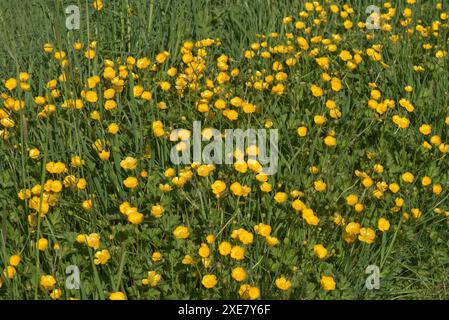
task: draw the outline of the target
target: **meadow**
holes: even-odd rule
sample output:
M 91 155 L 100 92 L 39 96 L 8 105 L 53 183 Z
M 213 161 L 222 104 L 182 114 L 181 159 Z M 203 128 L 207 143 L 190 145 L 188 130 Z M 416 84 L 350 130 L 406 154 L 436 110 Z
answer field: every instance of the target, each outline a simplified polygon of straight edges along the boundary
M 185 0 L 32 0 L 24 2 L 0 0 L 0 299 L 440 299 L 449 299 L 449 75 L 448 71 L 449 5 L 442 1 L 405 0 L 401 1 Z M 175 166 L 170 157 L 171 149 L 186 150 L 185 139 L 192 135 L 194 121 L 201 121 L 203 141 L 213 141 L 212 129 L 278 129 L 278 170 L 268 176 L 258 161 L 250 158 L 260 151 L 254 144 L 234 152 L 234 164 L 193 163 Z M 66 9 L 70 4 L 79 8 L 79 29 L 70 30 Z M 378 6 L 380 15 L 365 12 L 370 5 Z M 185 128 L 178 137 L 174 129 Z

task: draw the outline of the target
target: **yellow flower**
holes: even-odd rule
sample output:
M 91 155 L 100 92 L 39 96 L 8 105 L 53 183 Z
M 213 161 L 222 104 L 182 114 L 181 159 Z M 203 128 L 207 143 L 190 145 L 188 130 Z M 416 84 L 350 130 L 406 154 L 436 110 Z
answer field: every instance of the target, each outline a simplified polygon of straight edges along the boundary
M 159 274 L 155 271 L 149 271 L 147 275 L 147 278 L 142 280 L 142 284 L 147 285 L 149 285 L 153 287 L 157 286 L 157 285 L 162 278 L 160 274 Z
M 111 67 L 106 67 L 103 72 L 103 77 L 108 80 L 112 80 L 116 75 L 116 71 Z
M 316 180 L 318 181 L 314 181 L 314 189 L 319 192 L 321 192 L 325 190 L 326 190 L 327 185 L 321 180 Z
M 226 107 L 226 101 L 222 99 L 218 99 L 214 104 L 215 108 L 219 109 L 219 110 L 227 108 Z
M 165 81 L 164 81 L 160 83 L 160 87 L 163 91 L 167 91 L 170 90 L 171 86 L 171 84 L 169 82 Z
M 136 207 L 132 207 L 130 203 L 127 201 L 120 203 L 119 209 L 121 213 L 127 216 L 128 215 L 132 212 L 137 211 L 137 209 Z
M 270 235 L 272 229 L 270 225 L 262 224 L 264 223 L 259 223 L 258 225 L 254 226 L 254 231 L 261 236 L 266 237 Z
M 39 283 L 41 288 L 46 291 L 51 291 L 54 287 L 56 283 L 56 279 L 53 276 L 49 275 L 43 275 L 42 277 L 41 275 L 40 281 Z
M 19 255 L 12 255 L 9 259 L 9 263 L 10 265 L 15 267 L 19 265 L 21 261 L 21 259 Z
M 411 86 L 405 86 L 404 89 L 405 91 L 411 93 L 409 92 L 413 92 L 413 87 Z
M 430 142 L 435 145 L 437 146 L 441 144 L 441 138 L 439 136 L 435 135 L 431 137 Z
M 113 100 L 106 100 L 104 104 L 105 111 L 106 110 L 112 110 L 117 108 L 117 103 Z
M 148 68 L 148 67 L 151 63 L 151 62 L 148 58 L 144 57 L 145 58 L 141 58 L 137 60 L 136 65 L 138 69 L 144 69 Z
M 272 188 L 271 184 L 267 182 L 263 182 L 260 187 L 261 191 L 265 192 L 269 192 L 273 189 Z
M 323 89 L 322 89 L 319 87 L 315 85 L 312 85 L 310 89 L 313 96 L 317 97 L 321 97 L 324 94 Z
M 212 191 L 216 196 L 218 196 L 226 189 L 226 185 L 223 181 L 219 180 L 217 180 L 211 185 Z
M 384 167 L 380 164 L 375 164 L 373 168 L 375 173 L 379 173 L 380 174 L 384 172 Z
M 276 279 L 275 283 L 277 288 L 284 291 L 289 290 L 291 286 L 291 282 L 284 277 L 279 277 L 281 278 Z
M 53 51 L 53 47 L 52 44 L 48 43 L 45 43 L 43 47 L 43 50 L 47 53 L 51 53 Z
M 95 253 L 95 257 L 96 259 L 94 261 L 96 265 L 105 265 L 111 257 L 109 251 L 106 249 L 102 250 Z
M 50 294 L 51 299 L 53 300 L 57 300 L 61 298 L 62 296 L 62 290 L 60 289 L 54 289 Z
M 205 288 L 210 289 L 216 286 L 217 282 L 217 278 L 215 275 L 211 274 L 206 274 L 208 275 L 203 276 L 201 283 Z
M 130 223 L 135 224 L 140 224 L 143 220 L 144 216 L 143 214 L 136 211 L 132 211 L 127 215 L 127 219 Z
M 219 244 L 219 253 L 224 256 L 229 255 L 231 252 L 232 247 L 230 243 L 225 241 Z
M 239 229 L 235 230 L 234 230 L 231 235 L 232 238 L 238 240 L 244 244 L 247 245 L 252 243 L 253 241 L 253 235 L 252 233 L 247 231 L 242 228 Z
M 316 62 L 320 67 L 321 68 L 325 70 L 327 70 L 329 67 L 329 59 L 326 57 L 319 57 L 321 58 L 316 58 L 315 60 Z
M 37 245 L 36 246 L 38 250 L 43 251 L 47 249 L 48 245 L 48 240 L 44 238 L 42 238 L 37 241 Z
M 16 274 L 16 270 L 14 266 L 7 266 L 3 273 L 5 277 L 10 278 L 8 279 L 13 279 Z
M 165 170 L 164 175 L 166 177 L 173 177 L 175 174 L 175 170 L 173 168 L 169 168 Z
M 357 235 L 353 234 L 349 234 L 348 232 L 344 231 L 342 233 L 342 238 L 346 243 L 350 244 L 355 242 L 357 238 Z
M 16 125 L 15 124 L 14 120 L 13 120 L 9 118 L 4 118 L 0 120 L 0 124 L 6 128 L 12 128 Z
M 133 88 L 133 96 L 136 97 L 140 97 L 143 93 L 144 92 L 144 88 L 143 87 L 139 85 L 135 85 Z
M 398 115 L 394 115 L 392 118 L 393 121 L 399 128 L 404 129 L 408 128 L 410 124 L 410 120 L 408 118 L 404 117 L 399 117 Z
M 256 111 L 256 106 L 254 104 L 248 103 L 244 103 L 243 105 L 243 109 L 244 113 L 248 114 L 253 113 Z
M 17 84 L 17 80 L 14 78 L 8 78 L 10 79 L 6 80 L 4 84 L 5 88 L 6 88 L 10 91 L 11 91 L 16 88 Z
M 96 54 L 94 50 L 90 49 L 88 49 L 87 51 L 86 49 L 84 56 L 85 54 L 85 58 L 91 60 L 89 59 L 94 59 Z
M 80 178 L 77 183 L 77 185 L 76 185 L 79 190 L 83 190 L 85 189 L 87 185 L 87 181 L 83 178 Z
M 82 160 L 80 156 L 74 156 L 71 158 L 71 162 L 72 166 L 76 168 L 82 166 L 84 164 L 84 160 Z
M 300 137 L 304 137 L 306 136 L 308 131 L 307 127 L 303 126 L 300 126 L 299 128 L 298 126 L 297 133 Z
M 335 147 L 337 143 L 337 141 L 335 137 L 329 135 L 325 137 L 324 142 L 327 146 L 331 147 Z
M 333 91 L 337 92 L 340 91 L 342 87 L 341 80 L 335 77 L 333 77 L 331 81 L 331 86 Z
M 255 56 L 255 52 L 251 50 L 246 50 L 244 53 L 245 58 L 250 59 L 251 59 Z
M 205 258 L 209 257 L 210 253 L 210 250 L 207 244 L 203 243 L 202 243 L 198 251 L 199 256 L 203 258 Z
M 379 100 L 381 97 L 381 92 L 378 90 L 372 90 L 371 93 L 371 97 L 375 100 Z
M 369 244 L 373 243 L 375 238 L 375 231 L 370 228 L 361 228 L 358 237 L 359 241 Z
M 389 189 L 392 193 L 396 193 L 400 190 L 400 186 L 396 183 L 393 183 L 389 185 Z
M 353 57 L 352 56 L 350 52 L 346 50 L 342 50 L 344 51 L 341 51 L 339 56 L 341 60 L 342 59 L 345 62 L 350 61 L 348 60 L 352 60 Z
M 176 76 L 177 72 L 178 72 L 176 68 L 174 67 L 172 67 L 167 70 L 167 74 L 172 77 Z
M 100 11 L 103 9 L 103 1 L 101 0 L 93 0 L 92 6 L 95 10 Z
M 412 214 L 414 218 L 418 219 L 419 218 L 422 216 L 422 211 L 420 209 L 416 208 L 412 208 L 411 211 Z
M 414 177 L 412 173 L 408 172 L 404 172 L 406 173 L 403 173 L 401 177 L 404 182 L 408 183 L 412 183 L 414 181 Z
M 39 149 L 35 148 L 33 148 L 29 150 L 29 157 L 32 159 L 37 159 L 39 157 L 40 153 Z
M 50 162 L 46 164 L 46 170 L 50 173 L 55 174 L 59 174 L 65 172 L 67 169 L 65 164 L 61 162 Z
M 80 244 L 86 243 L 87 239 L 87 235 L 85 234 L 78 234 L 76 237 L 75 241 Z
M 207 235 L 206 239 L 207 243 L 211 244 L 214 243 L 215 239 L 215 236 L 212 234 L 208 234 L 210 235 Z
M 158 251 L 157 251 L 153 253 L 151 258 L 153 262 L 156 262 L 161 260 L 162 258 L 162 254 Z
M 380 218 L 378 221 L 378 229 L 383 232 L 388 231 L 390 227 L 390 223 L 387 219 L 383 218 Z
M 324 259 L 327 255 L 327 249 L 321 244 L 316 244 L 318 245 L 314 245 L 313 249 L 316 256 L 320 259 Z
M 25 200 L 30 198 L 31 196 L 31 190 L 27 189 L 23 189 L 18 192 L 18 196 L 21 200 Z
M 90 248 L 97 249 L 100 247 L 100 235 L 96 233 L 92 233 L 87 236 L 84 236 L 85 241 Z
M 426 136 L 430 134 L 432 129 L 432 126 L 427 124 L 423 124 L 425 125 L 420 126 L 419 130 L 422 134 Z
M 189 265 L 194 263 L 194 262 L 193 258 L 189 255 L 185 255 L 182 261 L 183 264 L 185 265 Z
M 117 134 L 120 129 L 120 126 L 119 125 L 115 123 L 111 123 L 108 127 L 107 129 L 108 133 L 112 134 L 113 135 Z
M 438 195 L 442 192 L 442 188 L 441 184 L 434 184 L 432 190 L 433 193 Z
M 346 30 L 347 29 L 351 29 L 353 26 L 353 22 L 349 20 L 345 20 L 343 24 Z
M 267 175 L 263 173 L 260 173 L 256 175 L 256 177 L 257 181 L 262 182 L 266 182 L 268 180 L 268 176 Z M 250 167 L 254 172 L 258 172 L 258 168 L 259 166 L 254 164 L 254 169 Z M 247 162 L 250 163 L 250 161 Z
M 349 234 L 352 235 L 357 235 L 359 234 L 361 229 L 360 228 L 360 224 L 355 222 L 351 222 L 345 227 L 345 231 Z
M 130 188 L 131 189 L 137 187 L 138 183 L 138 181 L 136 177 L 127 177 L 123 182 L 126 188 Z
M 92 208 L 92 200 L 89 199 L 82 202 L 82 208 L 87 211 L 90 211 Z
M 239 97 L 233 97 L 230 101 L 231 105 L 233 105 L 235 107 L 241 107 L 243 104 L 243 99 Z
M 302 210 L 302 216 L 305 221 L 310 225 L 317 226 L 320 220 L 314 213 L 312 209 L 306 208 Z
M 91 119 L 97 121 L 99 121 L 101 118 L 100 113 L 97 111 L 93 111 L 90 115 Z
M 364 209 L 364 205 L 360 203 L 357 203 L 354 207 L 355 211 L 358 212 L 362 212 Z
M 235 170 L 241 173 L 246 173 L 248 168 L 248 166 L 246 162 L 242 160 L 238 160 L 234 165 Z
M 86 100 L 87 101 L 91 103 L 94 103 L 98 101 L 98 97 L 96 92 L 94 91 L 87 91 L 84 96 Z
M 151 213 L 154 217 L 159 218 L 164 214 L 165 210 L 160 204 L 152 206 L 151 211 Z
M 435 55 L 435 57 L 441 59 L 447 56 L 447 52 L 443 50 L 438 50 Z
M 336 284 L 332 276 L 322 276 L 320 283 L 321 283 L 322 288 L 326 291 L 330 291 L 335 290 Z
M 110 156 L 110 152 L 105 150 L 102 150 L 99 154 L 100 159 L 103 160 L 108 160 Z
M 247 284 L 243 284 L 245 285 L 241 285 L 239 289 L 239 295 L 242 299 L 246 299 L 253 300 L 258 299 L 260 296 L 260 291 L 257 287 L 253 287 Z
M 145 92 L 142 92 L 141 96 L 140 96 L 143 100 L 148 101 L 152 100 L 153 98 L 153 97 L 152 93 L 148 91 L 143 91 Z
M 358 196 L 353 194 L 351 194 L 346 197 L 346 201 L 348 205 L 353 206 L 357 204 L 358 202 Z
M 239 282 L 243 281 L 247 278 L 245 270 L 241 267 L 237 267 L 232 270 L 232 274 L 231 275 L 233 279 Z
M 297 199 L 293 201 L 292 204 L 293 209 L 294 209 L 299 212 L 304 210 L 305 208 L 306 210 L 306 206 L 305 205 L 301 200 Z
M 118 291 L 116 292 L 112 292 L 109 296 L 109 300 L 125 300 L 127 299 L 125 294 L 122 292 Z
M 162 137 L 160 136 L 164 135 L 164 126 L 162 122 L 160 121 L 155 121 L 152 123 L 153 135 L 156 137 Z
M 245 249 L 237 245 L 238 246 L 233 246 L 230 253 L 231 258 L 237 260 L 242 260 L 244 259 Z
M 229 119 L 229 120 L 234 121 L 238 119 L 238 112 L 234 110 L 226 109 L 223 111 L 223 115 Z
M 297 42 L 298 46 L 302 49 L 300 50 L 307 51 L 310 47 L 308 41 L 303 37 L 299 37 L 297 38 Z
M 186 239 L 190 236 L 188 227 L 184 226 L 178 226 L 174 229 L 173 234 L 177 239 Z
M 268 246 L 272 247 L 277 245 L 279 244 L 279 240 L 275 237 L 270 236 L 266 236 L 265 238 L 268 245 Z
M 395 205 L 399 207 L 402 207 L 404 204 L 404 199 L 400 198 L 396 198 L 395 201 Z

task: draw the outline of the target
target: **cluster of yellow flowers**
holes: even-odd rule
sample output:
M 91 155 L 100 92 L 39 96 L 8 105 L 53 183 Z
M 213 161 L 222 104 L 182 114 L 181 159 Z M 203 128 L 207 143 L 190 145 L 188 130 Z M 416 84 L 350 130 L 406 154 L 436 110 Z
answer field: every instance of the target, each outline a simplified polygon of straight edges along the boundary
M 401 13 L 389 2 L 383 3 L 380 30 L 368 31 L 364 22 L 356 22 L 356 11 L 347 4 L 340 6 L 329 1 L 306 2 L 297 16 L 283 17 L 282 31 L 256 35 L 258 40 L 243 49 L 243 62 L 222 53 L 220 39 L 187 40 L 180 46 L 179 62 L 166 50 L 152 58 L 128 56 L 104 58 L 95 40 L 85 45 L 78 41 L 65 51 L 48 42 L 42 47 L 57 75 L 50 74 L 43 88 L 25 71 L 3 81 L 0 115 L 2 148 L 22 157 L 26 178 L 16 190 L 20 207 L 27 215 L 29 228 L 36 235 L 35 246 L 41 253 L 48 250 L 49 238 L 55 250 L 60 250 L 61 242 L 75 253 L 85 255 L 83 247 L 93 251 L 91 258 L 96 266 L 111 264 L 114 254 L 118 254 L 116 238 L 123 231 L 138 244 L 151 248 L 151 267 L 140 284 L 156 287 L 168 279 L 168 270 L 182 264 L 185 282 L 193 274 L 196 285 L 208 289 L 229 286 L 241 299 L 255 299 L 265 296 L 253 271 L 263 260 L 275 256 L 277 247 L 288 246 L 292 237 L 298 237 L 318 263 L 333 259 L 337 246 L 327 242 L 337 233 L 345 245 L 373 245 L 378 236 L 403 223 L 430 213 L 449 216 L 449 207 L 441 207 L 446 185 L 440 170 L 413 169 L 413 164 L 400 163 L 405 167 L 392 168 L 394 150 L 375 150 L 377 135 L 386 140 L 392 135 L 404 133 L 419 152 L 423 162 L 449 153 L 449 143 L 443 143 L 443 125 L 449 125 L 449 114 L 441 123 L 441 114 L 431 123 L 411 83 L 396 93 L 387 84 L 356 79 L 372 76 L 369 69 L 387 73 L 395 61 L 390 56 L 396 45 L 413 37 L 438 44 L 423 44 L 424 56 L 437 64 L 447 56 L 442 35 L 447 33 L 449 14 L 437 5 L 441 21 L 434 21 L 428 26 L 413 17 L 414 0 L 407 0 L 408 7 Z M 260 161 L 244 158 L 259 153 L 255 145 L 234 152 L 235 163 L 231 166 L 202 163 L 175 167 L 167 164 L 168 150 L 175 143 L 178 151 L 189 148 L 184 141 L 191 137 L 191 130 L 173 131 L 178 124 L 185 124 L 199 116 L 207 126 L 201 133 L 204 141 L 212 140 L 212 126 L 263 126 L 268 129 L 285 125 L 280 149 L 286 152 L 282 178 L 264 174 Z M 267 276 L 280 293 L 296 288 L 301 282 L 296 265 Z M 54 300 L 63 297 L 62 284 L 55 274 L 40 276 L 39 287 Z M 42 222 L 61 211 L 76 212 L 64 218 L 66 230 L 77 236 L 54 235 L 51 225 Z M 331 178 L 339 157 L 361 158 L 348 175 L 339 180 Z M 319 272 L 319 284 L 324 291 L 336 290 L 337 271 Z M 344 122 L 362 121 L 361 116 L 372 122 L 355 134 L 345 132 Z M 12 255 L 3 276 L 13 280 L 21 260 L 19 255 Z M 62 138 L 66 145 L 53 146 L 51 129 L 69 126 Z M 299 154 L 305 158 L 300 163 L 304 176 L 292 177 L 292 166 Z M 411 75 L 426 72 L 427 64 L 410 66 Z M 297 94 L 312 107 L 298 107 L 291 102 Z M 111 300 L 126 299 L 127 293 L 116 291 L 109 294 Z M 101 12 L 104 6 L 102 0 L 94 0 L 93 8 Z M 351 104 L 351 95 L 362 96 L 363 103 Z M 319 31 L 332 20 L 333 29 L 325 33 Z M 28 138 L 23 138 L 28 126 L 37 128 Z M 361 81 L 363 88 L 351 88 L 354 81 Z M 284 109 L 278 105 L 283 98 L 288 102 Z M 376 43 L 384 35 L 390 43 Z M 49 133 L 45 143 L 39 130 Z M 228 276 L 238 283 L 238 287 L 231 286 Z M 209 217 L 214 214 L 218 217 L 211 223 Z M 374 135 L 364 138 L 365 131 Z M 135 285 L 134 277 L 127 282 Z M 361 35 L 364 41 L 354 40 Z M 435 146 L 440 153 L 432 153 Z M 426 201 L 438 204 L 432 207 Z

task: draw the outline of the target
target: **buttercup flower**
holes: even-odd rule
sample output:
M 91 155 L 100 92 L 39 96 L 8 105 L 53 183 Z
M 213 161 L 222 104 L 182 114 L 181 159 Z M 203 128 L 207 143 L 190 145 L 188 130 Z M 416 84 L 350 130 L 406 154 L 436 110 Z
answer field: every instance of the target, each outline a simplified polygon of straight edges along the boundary
M 291 282 L 284 277 L 279 277 L 281 278 L 276 279 L 275 283 L 277 288 L 284 291 L 289 290 L 291 286 Z
M 218 284 L 217 278 L 216 276 L 212 274 L 208 274 L 208 275 L 203 276 L 201 283 L 205 288 L 210 289 L 216 286 L 217 282 Z
M 320 283 L 321 283 L 322 287 L 325 291 L 331 291 L 335 290 L 336 284 L 333 278 L 334 277 L 328 276 L 322 276 Z

